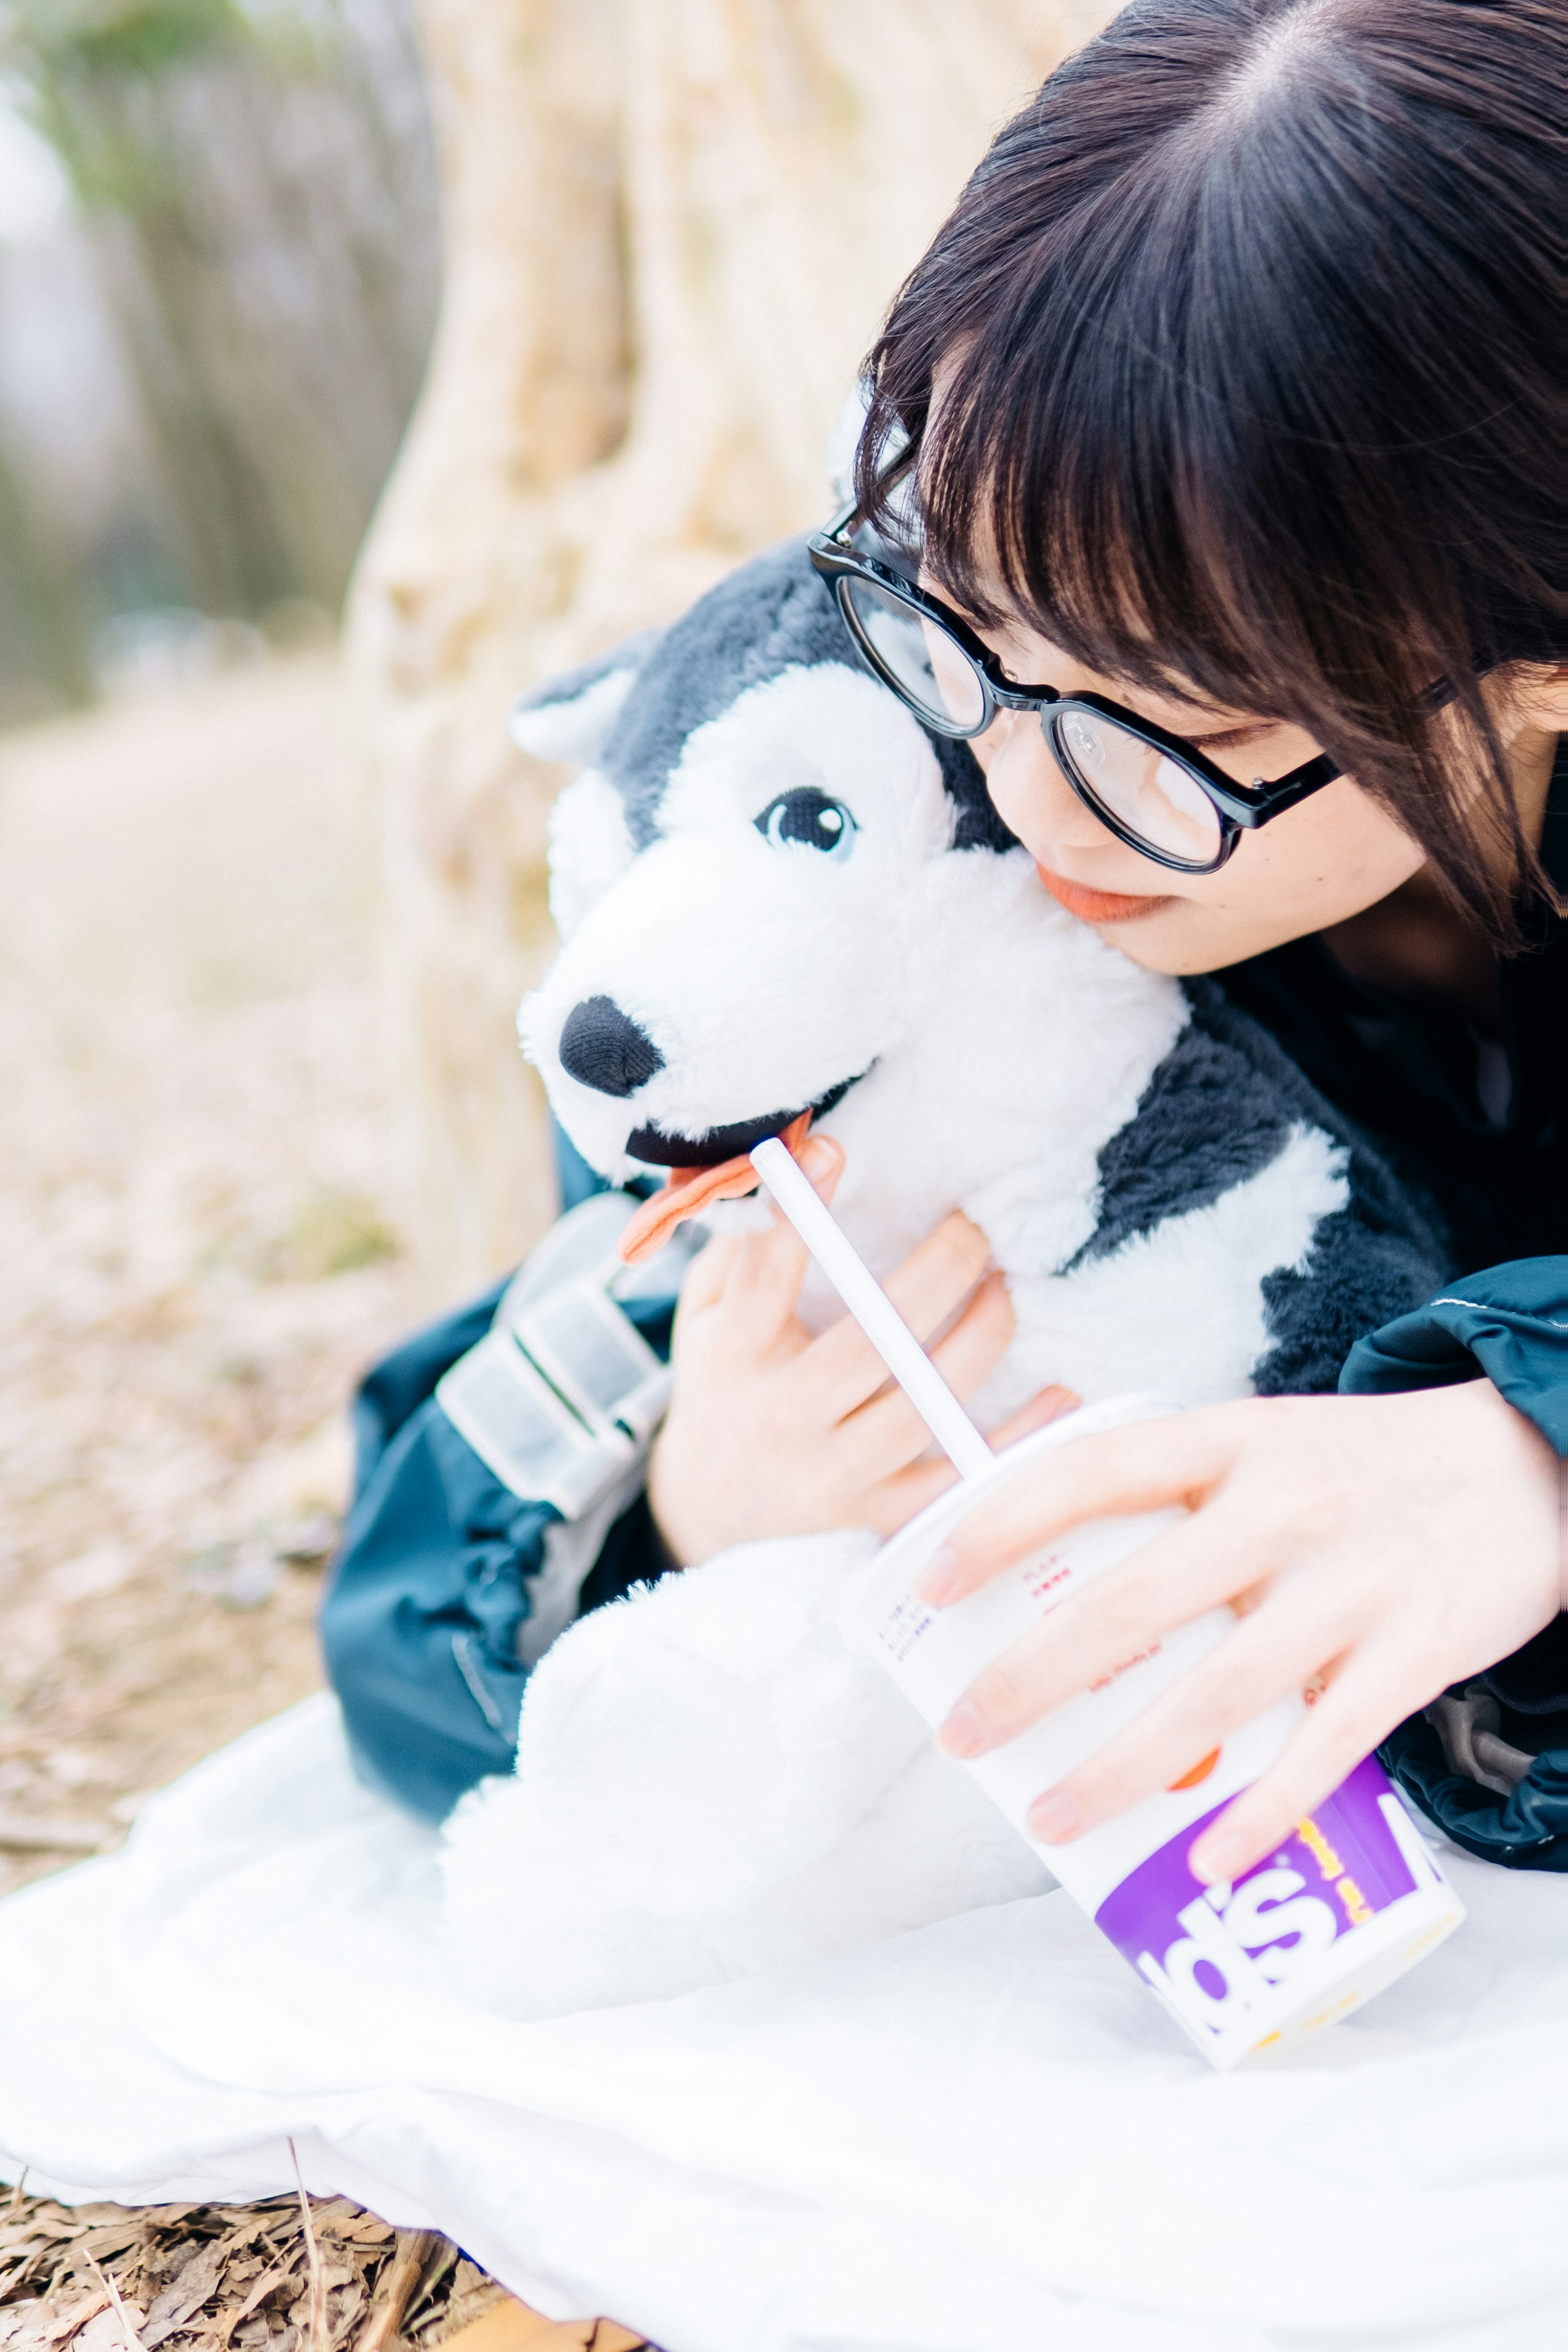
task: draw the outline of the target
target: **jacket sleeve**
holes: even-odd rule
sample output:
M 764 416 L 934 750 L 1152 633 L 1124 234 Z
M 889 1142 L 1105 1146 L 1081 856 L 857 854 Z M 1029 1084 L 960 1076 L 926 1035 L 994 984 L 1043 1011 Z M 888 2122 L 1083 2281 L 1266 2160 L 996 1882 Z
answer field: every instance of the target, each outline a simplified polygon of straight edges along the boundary
M 1560 1457 L 1568 1457 L 1568 1256 L 1517 1261 L 1455 1281 L 1437 1297 L 1357 1342 L 1339 1382 L 1342 1393 L 1389 1393 L 1489 1378 L 1501 1394 L 1536 1426 Z M 1510 1866 L 1568 1872 L 1568 1616 L 1560 1614 L 1520 1650 L 1497 1663 L 1466 1686 L 1498 1701 L 1507 1739 L 1535 1758 L 1524 1780 L 1504 1796 L 1454 1769 L 1428 1713 L 1400 1725 L 1378 1751 L 1382 1761 L 1408 1796 L 1467 1851 Z
M 321 1611 L 320 1633 L 329 1677 L 340 1699 L 353 1762 L 363 1780 L 418 1815 L 436 1822 L 479 1779 L 510 1769 L 529 1659 L 540 1651 L 538 1605 L 554 1544 L 569 1538 L 580 1559 L 584 1537 L 591 1548 L 574 1608 L 580 1615 L 661 1574 L 670 1566 L 639 1487 L 569 1529 L 552 1505 L 513 1493 L 477 1454 L 443 1411 L 435 1392 L 442 1377 L 488 1333 L 507 1285 L 502 1285 L 407 1341 L 366 1375 L 353 1406 L 357 1457 L 355 1495 Z M 633 1300 L 625 1310 L 657 1355 L 668 1358 L 673 1297 Z
M 1346 1361 L 1339 1384 L 1342 1393 L 1384 1393 L 1452 1384 L 1484 1376 L 1536 1426 L 1560 1457 L 1568 1456 L 1568 1256 L 1519 1260 L 1451 1283 L 1442 1295 L 1358 1341 Z

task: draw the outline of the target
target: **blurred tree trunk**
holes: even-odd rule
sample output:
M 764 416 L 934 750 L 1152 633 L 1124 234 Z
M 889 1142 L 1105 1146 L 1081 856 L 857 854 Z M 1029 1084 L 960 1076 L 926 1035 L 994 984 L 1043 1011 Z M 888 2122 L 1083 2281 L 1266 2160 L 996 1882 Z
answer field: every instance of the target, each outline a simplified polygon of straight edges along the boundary
M 50 536 L 48 517 L 29 496 L 25 470 L 0 437 L 0 727 L 14 718 L 33 716 L 55 701 L 67 705 L 89 700 L 93 685 L 83 650 L 85 634 L 76 607 L 68 561 Z
M 98 261 L 130 352 L 157 448 L 174 554 L 194 602 L 210 614 L 253 614 L 294 595 L 336 608 L 418 387 L 435 311 L 435 186 L 426 121 L 389 119 L 422 96 L 406 8 L 384 6 L 360 41 L 346 0 L 319 0 L 310 11 L 275 12 L 271 45 L 242 33 L 153 70 L 79 71 L 58 82 L 55 110 L 99 212 Z
M 212 616 L 286 617 L 298 599 L 336 608 L 423 376 L 437 301 L 438 204 L 426 92 L 408 0 L 0 0 L 0 112 L 19 109 L 51 142 L 76 199 L 70 217 L 0 246 L 0 428 L 17 496 L 0 495 L 0 562 L 16 580 L 0 592 L 0 674 L 34 697 L 90 694 L 107 624 L 164 605 L 191 605 Z M 16 519 L 32 521 L 30 557 Z
M 361 562 L 352 604 L 351 655 L 385 826 L 390 935 L 420 1248 L 433 1289 L 474 1285 L 517 1257 L 553 1212 L 538 1093 L 514 1043 L 512 1011 L 551 951 L 543 877 L 544 815 L 562 776 L 511 751 L 503 727 L 510 700 L 530 681 L 683 605 L 744 555 L 825 513 L 826 441 L 886 305 L 998 126 L 1055 61 L 1111 13 L 1098 0 L 423 0 L 423 26 L 444 165 L 445 300 L 428 384 Z

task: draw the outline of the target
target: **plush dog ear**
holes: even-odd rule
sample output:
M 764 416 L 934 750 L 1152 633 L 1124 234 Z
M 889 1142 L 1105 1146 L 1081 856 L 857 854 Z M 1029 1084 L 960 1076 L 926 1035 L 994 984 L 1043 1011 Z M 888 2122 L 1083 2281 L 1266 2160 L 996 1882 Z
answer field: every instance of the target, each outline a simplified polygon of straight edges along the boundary
M 636 852 L 627 825 L 622 794 L 602 772 L 592 766 L 583 769 L 556 798 L 549 814 L 549 902 L 552 917 L 564 943 L 631 863 Z
M 663 636 L 663 629 L 650 628 L 630 636 L 600 656 L 564 673 L 520 698 L 510 716 L 509 731 L 518 749 L 541 759 L 585 765 L 597 758 L 642 668 Z

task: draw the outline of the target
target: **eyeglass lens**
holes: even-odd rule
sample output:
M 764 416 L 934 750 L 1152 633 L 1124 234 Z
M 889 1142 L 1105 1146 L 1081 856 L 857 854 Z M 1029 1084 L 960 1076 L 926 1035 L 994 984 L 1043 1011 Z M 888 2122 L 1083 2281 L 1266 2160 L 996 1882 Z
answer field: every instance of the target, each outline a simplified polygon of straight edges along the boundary
M 939 624 L 926 620 L 871 582 L 855 578 L 845 585 L 855 625 L 875 664 L 920 713 L 941 730 L 972 730 L 979 726 L 985 711 L 984 688 L 970 657 Z
M 1224 840 L 1218 810 L 1194 777 L 1167 753 L 1104 715 L 1070 702 L 1041 711 L 1041 726 L 1060 766 L 1089 803 L 1152 850 L 1200 870 L 1218 861 Z M 855 627 L 875 665 L 914 709 L 938 729 L 969 733 L 978 729 L 984 715 L 984 690 L 971 656 L 942 628 L 868 579 L 855 578 L 843 583 Z
M 1070 704 L 1047 708 L 1040 716 L 1047 738 L 1069 780 L 1078 783 L 1087 797 L 1149 847 L 1196 868 L 1213 864 L 1219 857 L 1223 838 L 1219 811 L 1194 776 L 1163 751 L 1102 714 Z

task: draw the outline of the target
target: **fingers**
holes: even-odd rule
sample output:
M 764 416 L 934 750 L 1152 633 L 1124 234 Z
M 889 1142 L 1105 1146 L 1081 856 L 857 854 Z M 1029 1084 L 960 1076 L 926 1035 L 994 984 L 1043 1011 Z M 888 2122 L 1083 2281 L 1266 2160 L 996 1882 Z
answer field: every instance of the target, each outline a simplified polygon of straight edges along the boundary
M 883 1286 L 915 1337 L 923 1342 L 948 1319 L 984 1276 L 990 1250 L 984 1234 L 956 1210 L 933 1230 Z M 833 1401 L 837 1417 L 847 1415 L 885 1386 L 889 1377 L 881 1359 L 852 1318 L 846 1317 L 812 1344 L 813 1375 Z
M 1005 1423 L 991 1433 L 988 1441 L 995 1452 L 1001 1453 L 1037 1429 L 1079 1408 L 1082 1401 L 1076 1391 L 1059 1384 L 1051 1384 L 1043 1389 Z
M 1004 1278 L 998 1272 L 984 1280 L 957 1324 L 931 1353 L 931 1360 L 957 1396 L 965 1400 L 980 1387 L 1004 1356 L 1015 1334 L 1016 1321 Z M 843 1425 L 863 1450 L 868 1481 L 889 1467 L 913 1459 L 932 1443 L 931 1432 L 902 1389 L 888 1387 L 846 1417 Z
M 1005 1355 L 1016 1333 L 1016 1321 L 1003 1275 L 994 1272 L 983 1282 L 956 1326 L 931 1352 L 931 1360 L 957 1397 L 965 1402 L 981 1388 Z M 879 1393 L 847 1417 L 842 1426 L 863 1444 L 868 1482 L 877 1479 L 889 1462 L 912 1462 L 932 1444 L 930 1430 L 902 1391 L 895 1388 Z M 998 1450 L 1074 1407 L 1080 1401 L 1069 1390 L 1054 1385 L 1043 1391 L 988 1440 Z
M 1206 1882 L 1235 1879 L 1263 1858 L 1290 1827 L 1324 1801 L 1396 1725 L 1436 1696 L 1413 1676 L 1404 1654 L 1391 1644 L 1369 1643 L 1346 1659 L 1278 1760 L 1215 1822 L 1195 1844 L 1188 1859 L 1195 1875 Z
M 1155 1698 L 1135 1720 L 1034 1802 L 1029 1818 L 1031 1832 L 1048 1843 L 1079 1835 L 1157 1790 L 1169 1789 L 1221 1750 L 1227 1740 L 1281 1700 L 1293 1698 L 1321 1676 L 1321 1663 L 1332 1645 L 1347 1640 L 1342 1612 L 1277 1593 L 1262 1611 L 1238 1626 L 1206 1657 Z
M 808 1252 L 791 1225 L 775 1208 L 767 1231 L 738 1238 L 724 1271 L 723 1295 L 749 1344 L 760 1353 L 767 1353 L 795 1325 L 796 1308 L 808 1262 Z M 845 1166 L 843 1148 L 827 1136 L 810 1137 L 800 1156 L 800 1164 L 824 1202 L 830 1203 Z
M 687 1267 L 679 1290 L 678 1317 L 690 1318 L 716 1304 L 725 1287 L 742 1242 L 737 1236 L 715 1235 L 700 1249 Z
M 928 1460 L 917 1459 L 868 1489 L 866 1498 L 866 1523 L 885 1538 L 896 1532 L 956 1482 L 957 1471 L 943 1455 Z M 989 1442 L 998 1448 L 1014 1443 L 1081 1402 L 1070 1390 L 1054 1385 L 1043 1390 L 994 1434 Z
M 994 1371 L 1016 1337 L 1016 1321 L 1005 1277 L 998 1270 L 986 1275 L 953 1328 L 928 1353 L 952 1392 L 964 1401 L 975 1393 Z
M 985 1273 L 991 1256 L 987 1237 L 960 1211 L 952 1211 L 888 1279 L 884 1286 L 891 1301 L 917 1338 L 924 1343 Z
M 831 1204 L 847 1163 L 847 1153 L 836 1138 L 825 1133 L 817 1133 L 809 1138 L 799 1155 L 799 1163 L 825 1204 Z M 775 1205 L 774 1214 L 782 1217 Z
M 963 1598 L 1025 1554 L 1083 1520 L 1103 1515 L 1129 1515 L 1204 1499 L 1231 1467 L 1247 1433 L 1247 1416 L 1272 1407 L 1252 1402 L 1171 1415 L 1074 1442 L 1023 1468 L 995 1495 L 961 1520 L 916 1587 L 921 1598 L 940 1607 Z
M 864 1498 L 863 1522 L 885 1538 L 894 1534 L 955 1483 L 959 1473 L 945 1457 L 934 1456 L 931 1459 L 916 1461 L 869 1488 Z
M 1258 1532 L 1235 1515 L 1234 1525 L 1215 1505 L 1150 1540 L 1049 1613 L 994 1659 L 967 1688 L 939 1731 L 939 1743 L 952 1755 L 971 1759 L 1013 1738 L 1040 1716 L 1114 1674 L 1180 1625 L 1225 1602 L 1238 1583 L 1253 1584 L 1258 1575 Z M 923 1598 L 924 1577 L 915 1586 Z

